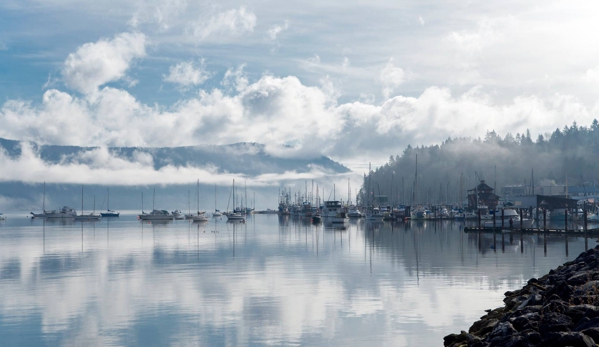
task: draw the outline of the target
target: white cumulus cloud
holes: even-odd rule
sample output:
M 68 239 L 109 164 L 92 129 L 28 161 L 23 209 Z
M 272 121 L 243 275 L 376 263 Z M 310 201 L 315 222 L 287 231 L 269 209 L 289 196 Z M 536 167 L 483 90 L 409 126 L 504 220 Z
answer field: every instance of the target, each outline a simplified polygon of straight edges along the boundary
M 399 67 L 396 67 L 393 62 L 393 58 L 391 58 L 385 67 L 381 70 L 380 75 L 380 80 L 384 86 L 383 91 L 383 96 L 387 99 L 393 91 L 393 89 L 401 85 L 405 81 L 406 77 L 404 70 Z
M 238 9 L 232 9 L 218 14 L 208 19 L 201 19 L 191 24 L 191 30 L 194 37 L 201 41 L 212 39 L 216 39 L 224 37 L 238 36 L 253 31 L 256 25 L 257 19 L 256 15 L 252 11 L 247 11 L 245 7 L 241 7 Z
M 145 35 L 140 33 L 121 33 L 110 40 L 102 39 L 94 43 L 87 43 L 78 48 L 75 53 L 70 53 L 63 65 L 62 74 L 65 84 L 70 88 L 82 93 L 87 94 L 91 93 L 97 90 L 101 85 L 118 80 L 124 77 L 132 62 L 136 58 L 144 57 L 146 53 L 145 51 L 146 39 Z
M 169 74 L 164 77 L 164 81 L 180 85 L 185 88 L 203 84 L 210 76 L 209 72 L 205 68 L 205 62 L 203 58 L 198 65 L 194 61 L 182 62 L 169 68 Z

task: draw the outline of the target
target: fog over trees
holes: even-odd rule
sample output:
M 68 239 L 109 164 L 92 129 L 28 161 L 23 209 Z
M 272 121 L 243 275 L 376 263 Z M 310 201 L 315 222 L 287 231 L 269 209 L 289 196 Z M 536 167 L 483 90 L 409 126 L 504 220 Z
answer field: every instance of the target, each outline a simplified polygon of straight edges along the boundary
M 545 179 L 553 180 L 559 184 L 564 184 L 567 178 L 569 185 L 595 184 L 595 180 L 599 179 L 599 122 L 595 119 L 589 127 L 573 124 L 549 133 L 538 135 L 537 139 L 532 138 L 529 130 L 524 134 L 498 134 L 494 131 L 488 131 L 484 138 L 450 138 L 438 145 L 415 147 L 408 146 L 401 154 L 390 157 L 388 163 L 371 171 L 364 179 L 363 187 L 357 195 L 362 204 L 370 204 L 374 196 L 387 196 L 391 203 L 455 203 L 466 197 L 466 190 L 473 188 L 479 180 L 485 180 L 488 185 L 496 188 L 496 194 L 501 195 L 502 186 L 522 184 L 530 186 L 533 169 L 535 185 Z M 416 181 L 416 156 L 417 160 L 417 184 Z

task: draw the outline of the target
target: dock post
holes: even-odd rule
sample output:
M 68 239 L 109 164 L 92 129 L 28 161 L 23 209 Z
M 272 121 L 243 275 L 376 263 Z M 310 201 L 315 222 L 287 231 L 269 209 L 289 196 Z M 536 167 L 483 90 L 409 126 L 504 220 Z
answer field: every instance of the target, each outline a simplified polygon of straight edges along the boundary
M 502 211 L 501 225 L 503 231 L 504 225 L 504 208 L 503 207 L 501 211 Z
M 587 235 L 588 227 L 588 223 L 586 206 L 585 204 L 585 208 L 583 212 L 584 224 L 585 243 L 585 251 L 589 250 L 588 249 L 588 233 Z
M 482 227 L 481 226 L 481 212 L 479 208 L 478 210 L 478 228 Z
M 493 214 L 493 227 L 495 233 L 496 230 L 496 213 L 497 211 L 496 208 Z
M 520 214 L 520 229 L 522 233 L 523 230 L 523 215 L 521 207 L 519 210 Z
M 505 245 L 504 234 L 502 231 L 501 235 L 502 251 L 502 253 L 505 253 Z
M 588 229 L 588 223 L 586 207 L 585 208 L 584 212 L 583 210 L 584 225 L 584 229 L 585 235 Z
M 547 209 L 543 208 L 543 227 L 545 232 L 547 230 L 546 219 L 546 210 Z
M 566 257 L 570 256 L 569 255 L 568 238 L 567 232 L 565 235 L 565 245 Z

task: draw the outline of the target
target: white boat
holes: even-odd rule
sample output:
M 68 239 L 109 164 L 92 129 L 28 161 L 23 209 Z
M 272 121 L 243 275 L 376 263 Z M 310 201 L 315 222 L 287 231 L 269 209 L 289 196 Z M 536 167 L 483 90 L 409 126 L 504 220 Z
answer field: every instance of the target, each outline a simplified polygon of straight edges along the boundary
M 197 213 L 192 214 L 186 216 L 186 219 L 190 219 L 194 222 L 204 222 L 210 220 L 204 211 L 199 211 L 199 180 L 198 178 L 196 191 L 197 195 Z
M 514 209 L 503 209 L 503 224 L 504 228 L 509 227 L 515 228 L 520 228 L 521 221 L 519 213 Z M 498 210 L 493 213 L 496 214 L 495 221 L 495 227 L 502 227 L 502 220 L 501 211 Z M 534 221 L 527 219 L 522 219 L 522 227 L 527 228 L 531 226 Z M 493 221 L 491 216 L 491 220 L 484 220 L 484 227 L 493 227 L 494 225 Z M 509 223 L 511 219 L 512 223 Z
M 227 220 L 230 221 L 238 221 L 245 222 L 245 216 L 239 213 L 231 213 L 227 214 Z
M 591 214 L 587 216 L 587 221 L 593 223 L 598 223 L 599 221 L 599 210 L 597 213 Z
M 75 210 L 67 206 L 63 206 L 60 210 L 44 211 L 44 213 L 43 217 L 48 218 L 73 218 L 78 215 L 77 214 Z
M 336 216 L 339 212 L 342 212 L 342 206 L 340 201 L 332 200 L 334 201 L 325 201 L 325 205 L 324 210 L 322 216 L 326 218 L 332 218 Z
M 79 221 L 96 221 L 100 220 L 101 216 L 96 214 L 95 213 L 95 196 L 94 199 L 94 210 L 92 213 L 88 214 L 87 215 L 83 213 L 83 187 L 82 185 L 81 192 L 81 214 L 76 216 L 74 216 L 74 220 Z
M 336 224 L 340 224 L 347 223 L 349 220 L 349 218 L 346 212 L 342 211 L 340 212 L 338 212 L 336 216 L 331 218 L 331 223 Z
M 172 213 L 174 219 L 177 220 L 181 220 L 186 219 L 186 216 L 179 210 L 176 210 L 171 212 L 171 215 Z
M 242 214 L 238 212 L 234 212 L 232 213 L 228 213 L 226 214 L 228 222 L 229 221 L 234 221 L 245 222 L 245 215 Z M 235 181 L 233 178 L 233 182 L 232 191 L 233 200 L 235 203 Z
M 141 220 L 146 220 L 150 221 L 161 220 L 163 221 L 174 220 L 174 218 L 172 214 L 171 214 L 166 210 L 153 210 L 152 212 L 148 213 L 141 212 L 143 213 L 137 216 Z
M 212 217 L 222 217 L 223 214 L 222 214 L 220 210 L 216 209 L 217 204 L 216 199 L 217 201 L 217 188 L 215 183 L 215 210 L 212 214 Z
M 31 212 L 29 213 L 33 216 L 30 218 L 45 218 L 48 211 L 45 210 L 45 183 L 44 181 L 43 190 L 43 198 L 42 213 L 39 213 L 37 214 L 33 212 Z
M 158 221 L 165 221 L 174 220 L 174 216 L 166 210 L 158 210 L 154 209 L 155 197 L 155 188 L 153 191 L 153 208 L 152 212 L 148 213 L 143 212 L 143 191 L 142 194 L 142 214 L 138 215 L 139 220 Z
M 1 212 L 0 214 L 0 221 L 2 221 L 6 220 L 6 218 Z
M 428 215 L 427 210 L 423 209 L 424 208 L 420 208 L 415 210 L 411 213 L 411 220 L 423 220 L 428 218 Z
M 348 212 L 348 217 L 351 218 L 362 218 L 363 216 L 359 209 L 356 207 L 354 206 L 350 208 Z
M 384 216 L 379 209 L 380 208 L 375 207 L 367 211 L 366 216 L 366 220 L 369 221 L 382 221 Z

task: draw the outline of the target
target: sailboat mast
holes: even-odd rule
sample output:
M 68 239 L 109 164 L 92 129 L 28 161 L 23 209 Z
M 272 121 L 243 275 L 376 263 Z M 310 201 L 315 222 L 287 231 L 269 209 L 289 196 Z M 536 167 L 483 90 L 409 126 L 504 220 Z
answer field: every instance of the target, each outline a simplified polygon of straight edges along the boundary
M 45 188 L 46 186 L 44 181 L 43 188 L 43 212 L 41 212 L 45 214 L 45 198 L 46 188 Z
M 215 203 L 214 208 L 216 212 L 217 198 L 217 188 L 215 183 Z
M 107 188 L 107 210 L 110 211 L 109 206 L 109 188 Z
M 81 215 L 83 215 L 83 186 L 82 184 L 81 193 L 82 191 L 81 196 Z
M 199 178 L 197 181 L 197 210 L 199 216 Z
M 155 210 L 155 187 L 153 190 L 153 210 Z

